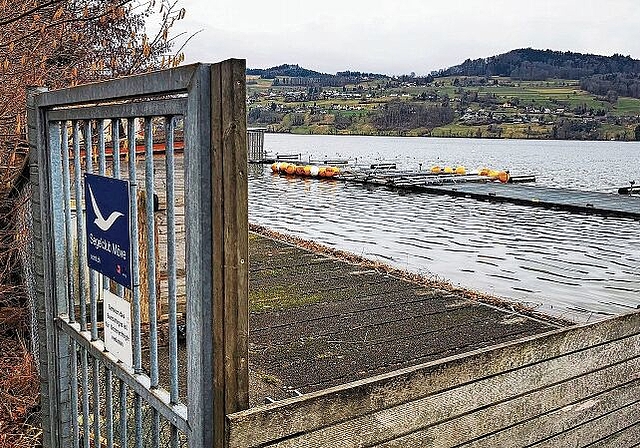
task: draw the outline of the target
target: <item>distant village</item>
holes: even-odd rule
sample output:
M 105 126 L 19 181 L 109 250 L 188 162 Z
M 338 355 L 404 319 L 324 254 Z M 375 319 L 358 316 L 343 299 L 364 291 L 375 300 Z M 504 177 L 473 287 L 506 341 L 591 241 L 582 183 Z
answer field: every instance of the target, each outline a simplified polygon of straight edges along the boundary
M 322 77 L 276 76 L 270 80 L 249 76 L 247 101 L 250 125 L 264 126 L 271 132 L 367 134 L 430 135 L 473 137 L 558 138 L 634 140 L 636 128 L 640 123 L 640 113 L 626 115 L 612 114 L 609 99 L 583 94 L 575 81 L 539 82 L 515 82 L 509 78 L 453 77 L 441 78 L 408 76 L 398 77 L 358 75 Z M 531 87 L 550 93 L 546 99 L 543 94 L 528 98 L 514 94 L 517 90 Z M 387 129 L 380 123 L 395 123 L 397 130 Z M 442 109 L 449 109 L 451 120 L 443 120 L 442 116 L 450 116 Z

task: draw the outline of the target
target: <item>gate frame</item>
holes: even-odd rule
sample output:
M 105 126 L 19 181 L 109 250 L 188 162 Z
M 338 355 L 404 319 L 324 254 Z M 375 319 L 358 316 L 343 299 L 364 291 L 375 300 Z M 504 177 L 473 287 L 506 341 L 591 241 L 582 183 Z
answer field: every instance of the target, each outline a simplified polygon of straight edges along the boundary
M 226 415 L 248 408 L 248 242 L 245 60 L 230 59 L 216 64 L 195 64 L 147 74 L 54 91 L 38 88 L 28 89 L 27 101 L 31 178 L 34 188 L 32 199 L 36 296 L 40 342 L 40 375 L 42 399 L 43 446 L 54 448 L 71 446 L 71 357 L 70 344 L 72 339 L 94 355 L 100 355 L 100 345 L 85 338 L 67 322 L 66 311 L 68 285 L 59 279 L 66 279 L 64 220 L 60 156 L 50 149 L 55 145 L 48 117 L 50 113 L 60 121 L 72 120 L 55 108 L 94 103 L 111 103 L 122 100 L 160 95 L 187 94 L 184 132 L 185 152 L 185 213 L 186 218 L 187 314 L 188 409 L 183 415 L 169 414 L 177 421 L 184 416 L 190 448 L 223 447 L 226 442 Z M 156 392 L 143 385 L 132 373 L 102 355 L 100 361 L 158 410 L 164 401 Z M 127 106 L 108 104 L 86 109 L 111 118 L 115 109 L 125 111 Z M 153 110 L 152 116 L 165 115 L 165 110 Z M 164 412 L 175 412 L 170 403 Z M 75 114 L 72 119 L 83 120 L 82 115 Z

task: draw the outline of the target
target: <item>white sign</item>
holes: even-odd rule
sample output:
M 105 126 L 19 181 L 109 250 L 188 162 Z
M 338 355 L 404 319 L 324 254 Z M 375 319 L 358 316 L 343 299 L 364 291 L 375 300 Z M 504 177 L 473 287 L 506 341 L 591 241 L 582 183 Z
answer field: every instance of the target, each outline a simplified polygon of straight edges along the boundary
M 131 314 L 130 303 L 107 290 L 103 290 L 104 322 L 104 336 L 105 348 L 123 363 L 129 367 L 133 365 L 132 335 Z

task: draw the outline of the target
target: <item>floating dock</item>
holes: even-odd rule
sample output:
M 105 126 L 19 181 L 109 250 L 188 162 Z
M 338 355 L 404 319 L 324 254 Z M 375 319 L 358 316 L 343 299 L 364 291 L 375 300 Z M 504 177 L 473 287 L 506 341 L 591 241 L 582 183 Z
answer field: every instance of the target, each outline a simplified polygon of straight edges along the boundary
M 579 213 L 584 213 L 605 216 L 614 216 L 640 219 L 640 198 L 606 193 L 551 188 L 532 185 L 512 184 L 498 184 L 492 183 L 474 183 L 436 186 L 425 186 L 420 189 L 429 193 L 466 197 L 480 200 L 513 203 L 521 205 L 536 206 Z
M 529 175 L 512 176 L 508 171 L 496 171 L 484 169 L 476 173 L 467 173 L 463 166 L 454 170 L 448 167 L 442 172 L 438 166 L 428 170 L 397 170 L 395 164 L 379 164 L 368 166 L 335 166 L 301 165 L 283 162 L 276 162 L 271 166 L 274 173 L 311 177 L 331 178 L 351 182 L 429 193 L 471 198 L 485 201 L 506 202 L 528 206 L 534 206 L 579 213 L 640 219 L 640 196 L 634 195 L 633 181 L 630 188 L 618 190 L 619 194 L 544 187 L 529 184 L 535 181 L 535 176 Z

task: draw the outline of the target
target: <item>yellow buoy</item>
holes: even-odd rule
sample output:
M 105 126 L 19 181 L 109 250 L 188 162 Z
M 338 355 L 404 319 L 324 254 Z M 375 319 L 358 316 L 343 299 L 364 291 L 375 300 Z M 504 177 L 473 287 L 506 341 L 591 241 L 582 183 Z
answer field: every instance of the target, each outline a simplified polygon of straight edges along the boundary
M 438 166 L 434 166 L 431 168 L 431 172 L 436 174 L 441 172 L 441 168 Z
M 455 173 L 459 175 L 464 175 L 466 174 L 466 170 L 464 166 L 459 166 L 455 169 Z
M 304 175 L 306 176 L 310 176 L 311 174 L 311 168 L 313 168 L 309 165 L 305 165 L 307 166 L 304 166 Z
M 479 169 L 479 173 L 477 173 L 481 176 L 488 176 L 490 170 L 488 168 L 484 167 L 483 167 Z
M 452 174 L 454 172 L 453 168 L 449 167 L 451 166 L 446 166 L 444 169 L 444 173 L 448 174 Z

